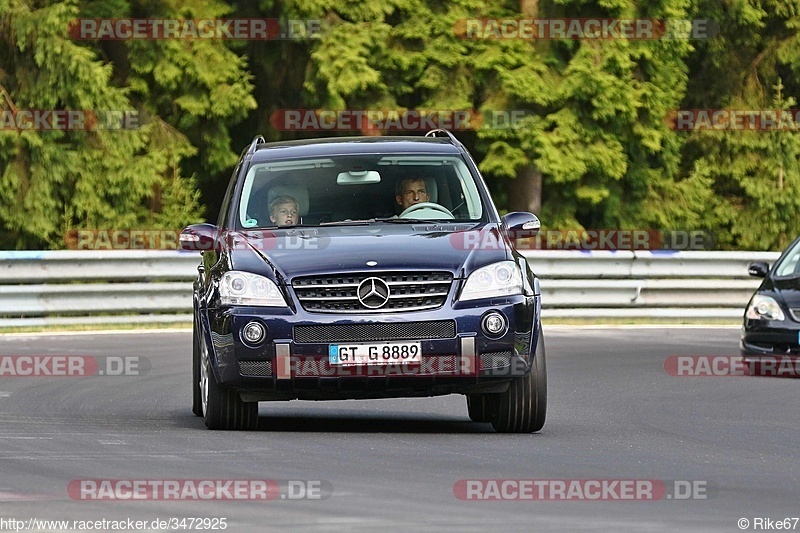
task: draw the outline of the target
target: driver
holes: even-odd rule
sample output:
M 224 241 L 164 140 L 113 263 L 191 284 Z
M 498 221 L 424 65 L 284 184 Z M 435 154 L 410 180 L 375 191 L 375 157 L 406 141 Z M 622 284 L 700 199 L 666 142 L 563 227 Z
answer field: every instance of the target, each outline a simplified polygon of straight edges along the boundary
M 429 201 L 429 196 L 424 179 L 419 177 L 411 177 L 400 180 L 396 186 L 396 200 L 398 205 L 400 205 L 403 211 L 415 204 Z

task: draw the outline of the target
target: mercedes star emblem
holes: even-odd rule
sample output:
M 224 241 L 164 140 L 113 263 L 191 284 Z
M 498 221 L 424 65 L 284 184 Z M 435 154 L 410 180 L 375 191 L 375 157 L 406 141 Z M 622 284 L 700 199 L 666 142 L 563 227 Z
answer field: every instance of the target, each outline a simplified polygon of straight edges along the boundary
M 357 291 L 357 295 L 360 302 L 366 307 L 370 309 L 377 309 L 382 307 L 388 302 L 390 293 L 388 285 L 382 279 L 375 277 L 371 277 L 362 281 L 359 285 Z

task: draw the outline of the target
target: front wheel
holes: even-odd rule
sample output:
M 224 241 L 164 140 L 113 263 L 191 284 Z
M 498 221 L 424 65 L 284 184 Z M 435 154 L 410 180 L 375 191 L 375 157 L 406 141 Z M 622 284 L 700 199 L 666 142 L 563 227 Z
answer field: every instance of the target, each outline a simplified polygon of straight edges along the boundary
M 466 395 L 469 418 L 473 421 L 483 423 L 491 421 L 491 415 L 489 407 L 489 403 L 487 395 L 481 394 L 468 394 Z
M 198 338 L 199 332 L 195 321 L 193 329 L 192 369 L 192 391 L 193 401 L 192 412 L 197 416 L 203 416 L 202 395 L 201 387 L 200 354 L 199 342 Z
M 207 428 L 218 430 L 256 430 L 258 418 L 258 402 L 243 402 L 237 392 L 219 384 L 214 376 L 208 356 L 204 352 L 200 369 L 200 381 L 202 411 Z
M 511 382 L 506 392 L 498 394 L 489 395 L 489 410 L 491 414 L 491 422 L 495 431 L 505 433 L 530 433 L 540 431 L 545 423 L 546 413 L 547 384 L 545 352 L 543 336 L 540 330 L 533 363 L 530 371 L 527 375 L 515 378 Z

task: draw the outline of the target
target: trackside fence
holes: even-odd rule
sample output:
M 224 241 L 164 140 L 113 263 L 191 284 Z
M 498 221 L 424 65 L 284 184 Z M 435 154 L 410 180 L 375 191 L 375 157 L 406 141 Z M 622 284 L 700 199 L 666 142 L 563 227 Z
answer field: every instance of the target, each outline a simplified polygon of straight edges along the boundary
M 736 319 L 742 316 L 744 307 L 760 281 L 747 275 L 747 267 L 751 261 L 775 262 L 780 253 L 757 252 L 529 251 L 525 255 L 533 270 L 541 279 L 544 318 L 579 318 Z M 118 323 L 178 323 L 191 321 L 191 288 L 200 259 L 198 252 L 125 250 L 121 251 L 22 251 L 0 252 L 0 327 Z

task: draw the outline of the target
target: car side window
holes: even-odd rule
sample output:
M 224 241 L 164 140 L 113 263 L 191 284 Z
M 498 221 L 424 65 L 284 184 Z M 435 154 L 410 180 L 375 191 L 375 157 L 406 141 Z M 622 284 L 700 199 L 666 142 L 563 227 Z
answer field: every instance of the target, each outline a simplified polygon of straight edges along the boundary
M 796 273 L 800 273 L 799 269 L 800 267 L 800 243 L 798 243 L 793 250 L 781 264 L 776 272 L 775 276 L 788 276 Z

